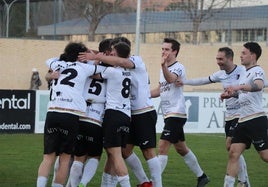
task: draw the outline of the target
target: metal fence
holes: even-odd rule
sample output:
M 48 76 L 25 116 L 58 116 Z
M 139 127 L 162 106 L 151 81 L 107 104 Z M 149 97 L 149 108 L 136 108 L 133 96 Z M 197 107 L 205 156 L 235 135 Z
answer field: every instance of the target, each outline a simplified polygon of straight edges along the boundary
M 192 3 L 191 6 L 183 6 L 180 0 L 169 0 L 165 1 L 157 0 L 119 0 L 117 5 L 114 0 L 96 0 L 94 4 L 90 3 L 86 0 L 52 0 L 48 1 L 40 0 L 0 0 L 0 7 L 1 12 L 0 19 L 0 37 L 6 37 L 67 40 L 99 41 L 104 38 L 122 35 L 126 36 L 137 43 L 158 43 L 162 41 L 163 37 L 172 37 L 176 38 L 183 43 L 191 43 L 195 44 L 206 43 L 210 44 L 217 43 L 226 43 L 230 45 L 237 42 L 243 42 L 251 40 L 262 42 L 267 42 L 268 14 L 268 7 L 264 1 L 258 0 L 245 1 L 237 0 L 205 0 L 193 1 L 189 0 L 189 2 L 197 2 L 197 4 Z M 215 6 L 209 7 L 211 2 L 215 2 Z

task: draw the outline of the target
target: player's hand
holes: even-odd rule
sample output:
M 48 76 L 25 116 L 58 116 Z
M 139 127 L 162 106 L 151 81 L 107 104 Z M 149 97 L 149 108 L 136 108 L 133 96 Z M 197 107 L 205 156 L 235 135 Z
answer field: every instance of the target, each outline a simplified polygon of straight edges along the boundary
M 170 54 L 165 53 L 163 54 L 162 55 L 161 64 L 162 66 L 167 64 L 167 59 L 169 55 Z
M 175 84 L 178 88 L 179 87 L 184 85 L 182 80 L 179 76 L 175 82 Z
M 230 98 L 230 95 L 229 97 L 228 92 L 223 92 L 220 96 L 221 101 L 224 101 L 222 100 Z
M 82 62 L 85 62 L 89 60 L 95 60 L 96 58 L 95 53 L 91 50 L 90 49 L 86 52 L 80 52 L 78 56 L 78 60 Z

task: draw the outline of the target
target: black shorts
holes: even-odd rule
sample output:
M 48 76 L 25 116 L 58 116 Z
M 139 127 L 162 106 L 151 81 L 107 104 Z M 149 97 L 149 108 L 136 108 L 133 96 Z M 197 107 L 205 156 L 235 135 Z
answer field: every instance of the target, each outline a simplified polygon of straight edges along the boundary
M 238 119 L 240 118 L 236 118 L 228 121 L 225 121 L 225 131 L 226 137 L 232 137 L 235 129 L 237 127 Z
M 179 142 L 180 141 L 185 141 L 185 136 L 183 128 L 187 120 L 186 118 L 170 117 L 164 120 L 165 123 L 164 128 L 161 135 L 160 139 L 166 140 L 174 144 Z
M 77 156 L 82 156 L 86 155 L 91 157 L 100 156 L 101 156 L 103 148 L 103 140 L 102 127 L 92 123 L 81 121 L 80 120 L 79 129 L 79 134 L 77 137 L 77 141 L 75 145 L 74 151 L 74 155 Z
M 130 133 L 128 141 L 128 144 L 138 145 L 141 149 L 151 148 L 155 148 L 156 146 L 156 130 L 157 114 L 155 110 L 144 113 L 131 116 Z
M 71 154 L 73 153 L 74 145 L 78 134 L 79 126 L 78 127 L 79 121 L 79 116 L 77 115 L 67 113 L 53 112 L 47 112 L 47 113 L 44 130 L 44 154 L 49 154 L 55 152 L 56 152 L 57 155 L 62 153 Z
M 125 114 L 122 112 L 116 110 L 108 109 L 105 112 L 105 113 L 102 126 L 103 128 L 104 144 L 103 142 L 104 148 L 119 147 L 124 147 L 126 146 L 129 133 L 130 123 L 130 117 Z
M 238 125 L 235 131 L 234 132 L 233 137 L 231 142 L 234 143 L 243 143 L 246 145 L 246 149 L 249 149 L 252 143 L 257 151 L 260 151 L 268 149 L 268 134 L 267 136 L 268 128 L 268 121 L 266 116 L 260 116 L 262 117 L 255 118 L 244 122 L 238 123 Z

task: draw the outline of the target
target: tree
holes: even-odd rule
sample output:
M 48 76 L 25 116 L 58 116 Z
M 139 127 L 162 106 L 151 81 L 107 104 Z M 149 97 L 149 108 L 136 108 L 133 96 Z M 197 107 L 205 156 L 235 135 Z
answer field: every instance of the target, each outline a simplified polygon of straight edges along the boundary
M 201 23 L 213 16 L 213 15 L 222 11 L 231 1 L 232 0 L 182 0 L 181 2 L 177 3 L 172 3 L 165 9 L 168 10 L 176 10 L 180 9 L 184 11 L 188 16 L 192 22 L 193 30 L 193 34 L 192 43 L 196 45 L 197 43 L 198 45 L 198 34 L 199 28 Z
M 216 14 L 220 12 L 225 8 L 231 6 L 231 3 L 236 5 L 237 6 L 242 5 L 248 3 L 253 3 L 262 2 L 259 0 L 250 0 L 246 1 L 240 0 L 181 0 L 181 2 L 172 3 L 167 6 L 165 10 L 183 10 L 188 16 L 192 22 L 193 28 L 193 34 L 192 43 L 194 44 L 198 44 L 198 34 L 199 28 L 201 23 L 210 18 Z
M 68 10 L 72 12 L 77 9 L 80 11 L 81 15 L 82 16 L 86 18 L 89 24 L 88 35 L 88 40 L 90 41 L 94 41 L 95 33 L 96 30 L 101 20 L 107 15 L 112 13 L 125 11 L 125 12 L 130 9 L 127 8 L 122 6 L 122 3 L 126 0 L 94 0 L 80 1 L 82 0 L 71 1 L 65 0 L 65 4 L 66 12 L 68 12 Z

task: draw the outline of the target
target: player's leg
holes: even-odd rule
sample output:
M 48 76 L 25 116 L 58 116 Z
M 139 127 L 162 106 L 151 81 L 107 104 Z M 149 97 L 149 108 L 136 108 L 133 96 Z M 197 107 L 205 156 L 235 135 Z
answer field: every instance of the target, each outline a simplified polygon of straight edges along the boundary
M 169 149 L 171 145 L 171 143 L 169 141 L 160 139 L 158 145 L 158 157 L 160 164 L 161 168 L 161 172 L 162 174 L 165 169 L 168 162 L 168 155 Z
M 250 187 L 249 177 L 248 176 L 246 163 L 244 158 L 242 154 L 239 159 L 239 163 L 238 178 L 238 186 L 245 186 Z M 236 118 L 231 120 L 225 121 L 225 125 L 226 143 L 226 150 L 229 152 L 231 144 L 232 137 L 235 130 L 237 126 L 238 118 Z
M 110 160 L 109 159 L 108 157 L 105 163 L 104 170 L 104 171 L 102 175 L 101 187 L 116 187 L 118 182 L 117 176 L 116 175 L 112 168 L 112 164 Z
M 254 143 L 253 143 L 255 148 L 258 152 L 261 158 L 264 162 L 268 162 L 268 133 L 267 135 L 268 127 L 268 120 L 266 116 L 265 116 L 255 119 L 253 123 L 254 123 L 255 126 L 252 129 L 252 125 L 250 126 L 253 139 L 252 143 L 253 142 L 256 142 Z M 259 124 L 257 125 L 256 126 L 255 124 Z
M 59 167 L 57 172 L 56 175 L 55 179 L 52 184 L 63 184 L 61 185 L 65 184 L 65 182 L 69 174 L 69 166 L 71 158 L 71 154 L 63 153 L 62 152 L 59 156 Z
M 59 184 L 65 184 L 66 180 L 69 175 L 70 169 L 70 165 L 71 159 L 75 145 L 76 139 L 78 135 L 79 131 L 79 116 L 71 114 L 65 113 L 60 113 L 59 116 L 60 123 L 59 128 L 61 129 L 60 132 L 61 142 L 60 146 L 59 159 L 59 166 L 54 183 Z
M 58 140 L 58 135 L 56 131 L 52 131 L 49 129 L 57 129 L 58 127 L 57 123 L 55 123 L 56 119 L 57 119 L 57 115 L 54 114 L 56 113 L 48 112 L 46 118 L 44 130 L 44 153 L 42 162 L 41 162 L 38 170 L 37 187 L 45 187 L 47 183 L 49 174 L 52 167 L 55 161 L 56 157 L 56 152 L 59 145 L 57 144 Z
M 165 123 L 164 128 L 161 134 L 160 139 L 158 143 L 158 158 L 160 162 L 161 170 L 161 172 L 162 174 L 165 169 L 168 161 L 168 154 L 170 147 L 172 144 L 174 140 L 172 139 L 174 138 L 173 135 L 174 134 L 173 129 L 172 120 L 174 118 L 168 118 L 164 120 Z
M 84 166 L 84 168 L 81 180 L 80 181 L 79 187 L 82 186 L 80 187 L 84 186 L 88 186 L 87 185 L 91 180 L 95 174 L 97 170 L 99 164 L 100 158 L 101 157 L 91 157 L 90 159 L 89 157 Z
M 229 159 L 228 159 L 226 175 L 224 181 L 224 187 L 230 187 L 234 186 L 235 180 L 236 175 L 237 177 L 239 166 L 239 160 L 240 156 L 245 149 L 245 144 L 241 143 L 233 143 L 230 148 L 229 153 Z
M 242 185 L 240 186 L 244 185 L 247 185 L 247 187 L 250 187 L 250 183 L 247 170 L 247 166 L 243 155 L 240 155 L 239 159 L 239 163 L 238 178 L 238 182 Z
M 162 171 L 159 159 L 158 158 L 156 155 L 155 150 L 155 148 L 145 148 L 147 149 L 142 149 L 142 150 L 144 157 L 145 158 L 148 165 L 152 181 L 153 186 L 156 187 L 162 187 L 162 175 L 161 177 Z
M 137 155 L 133 152 L 134 145 L 132 144 L 127 144 L 125 148 L 122 148 L 122 151 L 123 157 L 125 160 L 125 161 L 134 174 L 137 179 L 138 179 L 140 185 L 146 182 L 149 182 L 149 180 L 144 170 L 141 162 Z
M 176 143 L 173 143 L 174 147 L 178 154 L 180 154 L 183 158 L 185 163 L 192 172 L 196 175 L 197 179 L 197 187 L 202 187 L 206 185 L 209 181 L 209 179 L 200 166 L 197 158 L 193 152 L 187 147 L 185 140 L 185 136 L 183 127 L 186 122 L 186 119 L 182 118 L 173 118 L 169 120 L 169 123 L 174 124 L 172 125 L 176 128 L 173 128 L 174 135 L 173 133 L 173 140 L 171 141 L 175 142 L 176 140 Z
M 56 176 L 57 171 L 59 166 L 59 158 L 57 155 L 56 160 L 54 164 L 53 174 L 53 178 L 52 181 L 54 181 Z
M 87 157 L 87 155 L 82 155 L 84 156 L 74 156 L 74 160 L 70 170 L 70 173 L 69 178 L 71 186 L 78 186 L 79 184 L 83 173 L 84 163 L 86 161 Z
M 129 178 L 127 167 L 126 168 L 125 162 L 122 156 L 121 149 L 121 147 L 111 147 L 106 149 L 109 162 L 112 163 L 112 169 L 113 169 L 115 173 L 118 178 L 118 183 L 119 181 L 120 186 L 129 187 L 130 187 L 130 183 Z
M 86 124 L 86 126 L 85 127 L 89 129 L 86 134 L 88 135 L 86 136 L 91 138 L 86 138 L 87 142 L 86 140 L 85 150 L 84 150 L 87 155 L 87 160 L 84 165 L 84 168 L 81 180 L 79 185 L 82 187 L 87 185 L 91 180 L 95 174 L 102 154 L 103 148 L 103 135 L 102 130 L 103 130 L 101 126 L 92 123 L 90 124 Z
M 49 174 L 52 167 L 54 163 L 56 156 L 55 152 L 50 154 L 44 154 L 43 159 L 40 165 L 38 170 L 37 187 L 45 187 L 47 183 Z
M 136 145 L 140 145 L 139 146 L 148 165 L 152 182 L 152 186 L 157 187 L 162 187 L 162 171 L 159 159 L 156 155 L 156 130 L 157 114 L 155 110 L 154 110 L 141 114 L 132 116 L 132 120 L 134 120 L 135 124 L 135 129 Z
M 130 121 L 130 117 L 123 113 L 115 110 L 108 109 L 105 112 L 104 118 L 102 126 L 103 126 L 103 134 L 104 138 L 103 140 L 104 144 L 103 144 L 106 151 L 107 157 L 107 161 L 104 168 L 104 174 L 106 174 L 110 175 L 109 177 L 105 179 L 106 180 L 101 182 L 103 187 L 108 181 L 106 179 L 110 179 L 110 176 L 117 176 L 119 182 L 121 186 L 128 187 L 130 187 L 130 183 L 129 179 L 128 170 L 126 166 L 125 162 L 122 156 L 122 148 L 120 148 L 125 146 L 127 142 L 127 136 L 129 132 Z
M 200 166 L 197 158 L 193 152 L 188 148 L 185 142 L 186 141 L 179 141 L 178 143 L 174 144 L 174 146 L 176 150 L 183 158 L 185 163 L 192 172 L 196 175 L 198 183 L 197 185 L 198 187 L 205 186 L 209 181 L 209 179 Z

